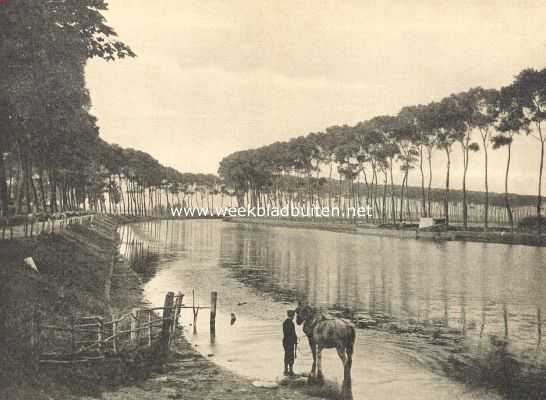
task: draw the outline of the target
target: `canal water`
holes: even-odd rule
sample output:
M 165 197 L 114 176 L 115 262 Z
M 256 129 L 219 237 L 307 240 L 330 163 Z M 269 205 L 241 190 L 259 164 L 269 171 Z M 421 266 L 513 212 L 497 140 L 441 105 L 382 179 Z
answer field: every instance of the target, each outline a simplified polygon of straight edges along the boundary
M 168 220 L 127 225 L 121 229 L 122 253 L 133 261 L 135 269 L 143 274 L 146 298 L 154 305 L 160 306 L 167 291 L 184 292 L 184 304 L 209 305 L 211 291 L 218 291 L 217 334 L 212 341 L 208 331 L 208 309 L 201 309 L 195 326 L 191 310 L 184 310 L 183 320 L 186 336 L 203 354 L 219 364 L 249 378 L 274 381 L 284 370 L 280 328 L 287 309 L 294 308 L 298 299 L 351 319 L 364 329 L 358 329 L 352 373 L 354 398 L 455 399 L 498 399 L 494 380 L 485 384 L 465 381 L 463 370 L 477 360 L 492 363 L 494 350 L 500 348 L 525 365 L 543 362 L 541 346 L 542 309 L 546 306 L 546 271 L 544 264 L 545 249 L 522 246 L 455 242 L 438 242 L 356 235 L 345 233 L 233 223 L 216 220 Z M 325 350 L 323 368 L 327 380 L 342 383 L 342 366 L 334 350 Z M 299 343 L 296 372 L 305 372 L 310 369 L 311 357 L 305 337 L 298 326 Z M 236 315 L 236 322 L 231 324 L 231 313 Z

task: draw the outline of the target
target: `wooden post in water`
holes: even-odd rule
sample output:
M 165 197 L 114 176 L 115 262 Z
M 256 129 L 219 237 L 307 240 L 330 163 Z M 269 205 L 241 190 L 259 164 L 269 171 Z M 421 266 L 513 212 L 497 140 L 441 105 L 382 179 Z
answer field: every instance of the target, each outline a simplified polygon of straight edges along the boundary
M 171 325 L 170 340 L 169 342 L 172 343 L 174 339 L 178 325 L 179 317 L 182 304 L 183 294 L 179 291 L 176 297 L 173 313 L 172 311 L 173 320 Z
M 163 313 L 163 320 L 161 336 L 161 352 L 164 357 L 168 354 L 170 337 L 171 330 L 171 326 L 173 321 L 173 310 L 174 292 L 168 292 L 165 298 Z
M 210 332 L 211 340 L 214 340 L 215 336 L 215 322 L 216 318 L 217 298 L 217 292 L 213 291 L 212 293 L 211 291 L 210 313 Z
M 193 334 L 196 335 L 197 333 L 197 329 L 196 324 L 197 326 L 197 321 L 199 310 L 199 305 L 196 306 L 195 303 L 195 291 L 196 290 L 192 289 L 192 302 L 193 322 Z

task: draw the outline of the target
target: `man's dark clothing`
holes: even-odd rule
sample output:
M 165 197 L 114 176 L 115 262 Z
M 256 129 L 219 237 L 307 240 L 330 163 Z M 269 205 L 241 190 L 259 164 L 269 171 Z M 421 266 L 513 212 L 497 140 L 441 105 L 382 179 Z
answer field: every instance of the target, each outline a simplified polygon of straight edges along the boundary
M 285 353 L 284 357 L 285 369 L 288 365 L 291 369 L 294 363 L 295 353 L 295 346 L 297 343 L 297 337 L 294 323 L 291 319 L 287 318 L 283 324 L 283 345 Z

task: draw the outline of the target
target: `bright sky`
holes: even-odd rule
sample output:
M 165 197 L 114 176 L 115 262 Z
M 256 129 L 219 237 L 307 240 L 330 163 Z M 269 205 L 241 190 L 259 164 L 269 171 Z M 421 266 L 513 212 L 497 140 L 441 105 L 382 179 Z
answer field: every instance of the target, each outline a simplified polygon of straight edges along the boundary
M 92 59 L 87 68 L 88 86 L 91 92 L 94 114 L 98 117 L 102 137 L 110 142 L 147 151 L 161 162 L 183 171 L 216 173 L 219 161 L 230 152 L 255 147 L 324 129 L 335 124 L 353 124 L 379 114 L 395 114 L 402 106 L 429 102 L 474 86 L 498 88 L 511 82 L 514 75 L 526 67 L 546 67 L 546 6 L 543 0 L 407 1 L 300 1 L 110 0 L 110 9 L 106 14 L 109 23 L 137 54 L 139 58 L 110 63 Z M 536 192 L 539 152 L 536 140 L 524 139 L 514 144 L 511 191 L 532 194 Z M 503 191 L 505 151 L 494 151 L 490 157 L 490 190 Z M 470 160 L 469 189 L 481 190 L 483 186 L 483 155 L 482 151 Z M 436 153 L 434 179 L 435 186 L 443 186 L 445 155 Z M 453 163 L 452 187 L 460 187 L 461 157 L 457 148 Z M 409 183 L 417 183 L 416 172 Z

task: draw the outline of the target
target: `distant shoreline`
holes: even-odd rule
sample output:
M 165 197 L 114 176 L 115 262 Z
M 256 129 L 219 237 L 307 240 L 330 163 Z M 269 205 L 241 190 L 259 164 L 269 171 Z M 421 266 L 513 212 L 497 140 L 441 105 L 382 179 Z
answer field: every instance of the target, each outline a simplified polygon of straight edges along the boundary
M 539 240 L 536 235 L 524 233 L 494 232 L 481 232 L 465 230 L 458 230 L 438 232 L 420 230 L 413 228 L 404 228 L 398 229 L 394 228 L 380 227 L 370 224 L 354 224 L 342 223 L 305 220 L 295 220 L 264 218 L 247 218 L 232 217 L 222 219 L 227 222 L 275 226 L 293 228 L 314 229 L 363 235 L 437 241 L 456 241 L 521 245 L 540 247 L 546 247 L 546 236 L 543 235 Z

